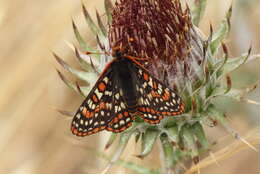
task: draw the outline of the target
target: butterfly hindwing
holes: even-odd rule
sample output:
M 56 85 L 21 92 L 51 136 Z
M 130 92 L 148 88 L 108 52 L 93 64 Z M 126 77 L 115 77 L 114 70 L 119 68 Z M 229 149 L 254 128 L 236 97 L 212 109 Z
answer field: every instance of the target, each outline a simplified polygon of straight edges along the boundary
M 147 122 L 151 124 L 158 124 L 163 117 L 166 116 L 173 116 L 181 114 L 184 110 L 184 106 L 182 103 L 181 99 L 174 91 L 167 87 L 161 82 L 150 74 L 149 72 L 139 65 L 137 64 L 132 64 L 134 65 L 133 67 L 134 71 L 137 75 L 137 79 L 138 79 L 136 87 L 137 87 L 137 91 L 139 92 L 139 106 L 137 109 L 141 114 L 142 118 Z
M 84 101 L 81 105 L 73 118 L 71 128 L 72 133 L 78 136 L 84 136 L 93 134 L 105 129 L 108 124 L 112 119 L 114 114 L 112 110 L 113 104 L 113 79 L 113 73 L 110 68 L 102 74 Z
M 127 107 L 123 94 L 122 90 L 118 85 L 118 83 L 115 83 L 114 88 L 115 94 L 114 92 L 113 99 L 113 114 L 114 116 L 112 120 L 106 129 L 109 131 L 115 132 L 116 133 L 121 132 L 125 130 L 132 125 L 133 119 L 134 119 L 132 114 Z

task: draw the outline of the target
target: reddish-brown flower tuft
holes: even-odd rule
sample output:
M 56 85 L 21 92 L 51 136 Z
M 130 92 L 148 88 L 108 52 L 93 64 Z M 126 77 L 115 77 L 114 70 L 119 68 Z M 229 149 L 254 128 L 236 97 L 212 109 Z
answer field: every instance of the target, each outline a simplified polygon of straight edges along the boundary
M 120 0 L 120 2 L 116 3 L 113 13 L 112 23 L 110 27 L 109 38 L 111 47 L 120 46 L 127 48 L 127 54 L 138 57 L 150 57 L 152 60 L 148 67 L 158 78 L 168 84 L 172 84 L 191 74 L 193 64 L 193 60 L 199 61 L 202 58 L 196 53 L 192 53 L 193 48 L 191 45 L 194 39 L 193 35 L 194 31 L 192 27 L 190 12 L 187 7 L 186 10 L 182 10 L 181 4 L 179 0 Z M 179 75 L 178 79 L 175 78 Z

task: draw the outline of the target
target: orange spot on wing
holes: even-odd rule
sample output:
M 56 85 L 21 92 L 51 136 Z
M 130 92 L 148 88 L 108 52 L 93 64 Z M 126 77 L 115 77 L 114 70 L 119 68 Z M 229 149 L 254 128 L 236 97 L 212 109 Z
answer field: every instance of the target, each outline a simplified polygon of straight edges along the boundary
M 103 102 L 101 102 L 99 106 L 100 110 L 105 109 L 106 109 L 106 104 Z
M 154 81 L 153 83 L 153 88 L 156 90 L 158 87 L 156 83 Z
M 113 121 L 113 123 L 117 123 L 119 121 L 118 118 L 119 117 L 115 117 Z
M 163 98 L 164 101 L 168 101 L 170 99 L 170 95 L 168 91 L 165 91 L 165 92 L 162 98 Z
M 93 113 L 89 111 L 84 108 L 82 112 L 85 117 L 87 118 L 91 118 L 93 115 Z
M 92 131 L 95 133 L 99 131 L 99 128 L 96 128 Z
M 98 87 L 99 91 L 100 91 L 104 92 L 106 88 L 106 86 L 104 82 L 100 82 L 102 83 L 99 83 Z
M 91 116 L 91 112 L 89 111 L 85 108 L 83 108 L 82 113 L 86 118 L 90 118 Z
M 157 97 L 159 98 L 160 96 L 157 92 L 153 91 L 151 91 L 152 98 L 153 96 L 154 98 Z
M 77 135 L 78 134 L 78 130 L 76 128 L 72 127 L 72 133 Z
M 98 99 L 96 95 L 93 95 L 92 98 L 95 103 L 99 102 L 98 101 Z
M 82 111 L 82 114 L 85 116 L 87 112 L 87 109 L 84 107 Z
M 181 108 L 182 113 L 185 109 L 185 108 L 184 104 L 181 104 L 180 108 L 181 106 Z
M 121 119 L 123 118 L 123 116 L 120 112 L 120 114 L 118 114 L 118 118 Z
M 127 127 L 130 127 L 132 124 L 130 121 L 127 125 Z
M 149 79 L 149 77 L 147 73 L 143 73 L 143 77 L 145 81 L 148 81 Z
M 174 115 L 174 116 L 178 114 L 178 112 L 173 112 L 172 115 Z
M 155 110 L 151 109 L 151 113 L 154 114 L 155 114 Z
M 120 130 L 116 129 L 117 130 L 112 129 L 112 131 L 116 133 L 120 132 Z
M 124 116 L 128 117 L 127 116 L 130 114 L 128 112 L 124 112 Z
M 156 124 L 160 123 L 160 120 L 155 120 L 154 123 Z
M 93 134 L 93 132 L 91 131 L 89 131 L 88 134 L 89 135 Z
M 140 110 L 138 111 L 145 112 L 145 108 L 143 107 L 141 107 L 137 109 Z
M 122 127 L 121 129 L 120 127 L 120 132 L 125 130 L 126 128 L 127 127 Z

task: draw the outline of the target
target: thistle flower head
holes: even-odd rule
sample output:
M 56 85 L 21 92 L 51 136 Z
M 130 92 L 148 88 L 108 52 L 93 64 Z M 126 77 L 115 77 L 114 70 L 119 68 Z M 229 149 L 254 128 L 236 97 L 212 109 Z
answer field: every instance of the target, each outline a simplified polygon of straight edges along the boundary
M 200 20 L 205 8 L 205 1 L 200 1 L 196 2 L 191 11 L 187 6 L 184 10 L 179 0 L 121 0 L 113 7 L 109 0 L 105 0 L 106 13 L 109 24 L 106 28 L 97 12 L 98 25 L 95 24 L 83 6 L 83 9 L 86 20 L 92 31 L 97 36 L 98 48 L 93 48 L 88 45 L 80 34 L 74 22 L 73 23 L 74 32 L 82 49 L 74 49 L 80 64 L 84 71 L 74 69 L 67 64 L 55 55 L 56 58 L 61 65 L 80 79 L 86 82 L 86 85 L 81 86 L 70 82 L 59 72 L 61 79 L 70 87 L 84 96 L 87 96 L 91 86 L 97 78 L 103 67 L 102 64 L 108 62 L 109 54 L 103 57 L 99 54 L 88 55 L 84 55 L 83 51 L 95 51 L 99 49 L 107 51 L 119 46 L 125 48 L 125 54 L 132 56 L 143 58 L 149 58 L 149 61 L 143 64 L 150 72 L 168 87 L 175 90 L 182 98 L 186 106 L 185 113 L 177 117 L 168 117 L 163 119 L 159 125 L 150 125 L 137 118 L 132 127 L 120 134 L 120 138 L 118 146 L 114 155 L 111 159 L 111 163 L 115 162 L 119 158 L 131 136 L 135 136 L 136 141 L 141 141 L 141 152 L 138 157 L 143 158 L 150 153 L 157 139 L 161 142 L 162 151 L 164 158 L 164 170 L 168 171 L 173 169 L 177 171 L 183 171 L 179 167 L 179 163 L 188 162 L 187 164 L 198 163 L 200 154 L 208 151 L 210 146 L 207 140 L 203 126 L 215 126 L 219 124 L 223 126 L 235 137 L 239 137 L 230 127 L 227 121 L 224 113 L 215 106 L 214 99 L 220 96 L 225 97 L 230 97 L 239 101 L 245 101 L 245 94 L 252 91 L 253 87 L 243 90 L 233 89 L 229 73 L 246 63 L 250 52 L 250 48 L 247 54 L 229 60 L 228 50 L 226 45 L 222 43 L 229 31 L 230 27 L 231 7 L 216 33 L 210 28 L 211 32 L 208 38 L 203 37 L 201 32 L 196 26 Z M 117 134 L 112 134 L 106 146 L 107 149 L 114 141 Z M 139 168 L 135 165 L 132 169 Z M 222 54 L 218 51 L 222 48 Z
M 112 23 L 109 30 L 109 39 L 111 47 L 120 45 L 121 46 L 128 49 L 128 54 L 138 57 L 148 57 L 152 59 L 148 65 L 151 72 L 166 83 L 169 84 L 179 84 L 179 81 L 183 81 L 183 77 L 192 77 L 196 68 L 194 65 L 199 64 L 196 62 L 201 62 L 203 57 L 201 47 L 197 46 L 200 44 L 197 35 L 192 26 L 191 16 L 189 8 L 185 10 L 182 9 L 180 1 L 176 0 L 166 0 L 162 1 L 158 0 L 151 1 L 133 0 L 122 0 L 116 4 L 112 14 Z M 193 45 L 195 41 L 197 45 Z

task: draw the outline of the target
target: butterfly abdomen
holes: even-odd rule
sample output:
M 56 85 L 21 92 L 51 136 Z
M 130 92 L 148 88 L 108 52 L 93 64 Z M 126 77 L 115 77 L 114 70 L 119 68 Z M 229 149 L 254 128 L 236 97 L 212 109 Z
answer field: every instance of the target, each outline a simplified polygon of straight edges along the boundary
M 132 73 L 132 68 L 131 70 L 132 63 L 127 59 L 123 58 L 119 58 L 118 60 L 114 62 L 113 67 L 113 68 L 115 71 L 116 75 L 116 79 L 119 86 L 121 90 L 120 91 L 125 101 L 124 101 L 127 106 L 130 110 L 135 110 L 136 107 L 138 103 L 138 94 L 136 88 L 136 78 L 135 74 Z

